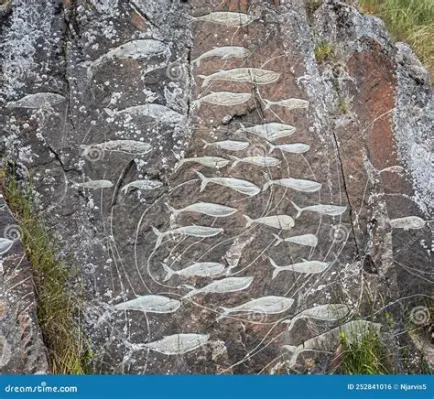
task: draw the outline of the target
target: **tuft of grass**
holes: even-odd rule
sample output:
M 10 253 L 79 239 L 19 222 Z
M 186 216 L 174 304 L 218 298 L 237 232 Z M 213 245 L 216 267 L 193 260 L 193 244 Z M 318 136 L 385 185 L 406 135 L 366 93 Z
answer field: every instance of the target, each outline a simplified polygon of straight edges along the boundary
M 318 64 L 321 64 L 327 61 L 336 59 L 337 55 L 337 51 L 336 47 L 333 43 L 323 42 L 319 42 L 315 47 L 314 52 L 315 58 Z
M 32 203 L 33 197 L 31 183 L 23 185 L 17 180 L 16 169 L 13 164 L 7 164 L 6 174 L 2 171 L 0 178 L 4 196 L 20 227 L 21 239 L 32 268 L 33 279 L 36 298 L 38 320 L 48 354 L 51 372 L 55 374 L 86 374 L 90 373 L 89 362 L 92 354 L 80 328 L 80 295 L 72 291 L 71 281 L 78 278 L 77 271 L 67 265 L 65 261 L 58 258 L 53 237 L 40 219 L 32 213 Z
M 434 76 L 434 0 L 359 0 L 359 6 L 362 11 L 369 14 L 374 14 L 381 18 L 385 23 L 387 28 L 395 40 L 406 42 L 411 45 L 418 57 L 426 66 L 430 73 L 432 80 Z
M 342 352 L 340 364 L 338 370 L 339 374 L 347 374 L 351 375 L 360 374 L 366 374 L 370 375 L 377 374 L 391 374 L 392 371 L 390 365 L 389 356 L 386 349 L 377 332 L 371 329 L 361 332 L 354 332 L 354 334 L 362 334 L 355 339 L 352 339 L 343 333 L 340 334 L 340 340 Z

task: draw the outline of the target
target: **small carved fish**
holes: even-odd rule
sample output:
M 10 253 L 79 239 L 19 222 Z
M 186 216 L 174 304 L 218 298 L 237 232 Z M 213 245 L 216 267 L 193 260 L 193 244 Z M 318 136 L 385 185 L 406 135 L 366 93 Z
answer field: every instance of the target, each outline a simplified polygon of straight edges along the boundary
M 379 171 L 379 173 L 385 172 L 400 173 L 404 171 L 404 168 L 402 166 L 396 165 L 394 166 L 387 167 Z
M 354 320 L 328 331 L 325 333 L 305 341 L 299 346 L 284 345 L 283 348 L 293 353 L 288 366 L 292 368 L 295 366 L 299 354 L 306 350 L 319 349 L 322 351 L 334 351 L 339 344 L 341 334 L 344 334 L 349 346 L 357 342 L 363 337 L 365 337 L 367 332 L 374 331 L 377 335 L 380 333 L 381 325 L 380 323 L 374 323 L 363 320 Z
M 299 99 L 291 98 L 289 99 L 277 101 L 273 101 L 265 99 L 263 101 L 265 104 L 264 110 L 269 108 L 274 105 L 284 107 L 290 110 L 299 108 L 304 109 L 308 108 L 309 104 L 309 102 L 305 100 Z
M 251 226 L 253 224 L 261 224 L 278 229 L 289 230 L 295 225 L 293 218 L 289 216 L 285 215 L 279 215 L 257 218 L 259 219 L 251 219 L 248 215 L 243 215 L 247 222 L 246 224 L 246 228 Z
M 238 69 L 226 70 L 222 70 L 218 72 L 212 74 L 208 76 L 202 75 L 198 75 L 199 78 L 204 79 L 202 86 L 203 87 L 209 86 L 210 83 L 214 81 L 227 81 L 239 83 L 251 83 L 260 85 L 269 84 L 273 83 L 279 80 L 281 74 L 269 70 L 265 70 L 254 68 L 236 68 Z
M 282 271 L 290 271 L 298 273 L 307 274 L 317 274 L 323 272 L 330 264 L 325 262 L 319 261 L 308 261 L 304 259 L 302 263 L 297 263 L 286 266 L 278 266 L 274 261 L 274 260 L 269 257 L 270 262 L 275 269 L 272 275 L 272 280 Z
M 213 217 L 225 217 L 230 216 L 237 212 L 237 209 L 222 205 L 214 203 L 199 202 L 188 206 L 184 208 L 180 209 L 176 209 L 166 203 L 166 205 L 175 218 L 181 213 L 186 212 L 195 212 L 204 214 Z
M 254 299 L 241 305 L 231 308 L 221 307 L 223 313 L 216 319 L 219 320 L 227 316 L 232 313 L 238 312 L 249 313 L 274 314 L 282 313 L 290 309 L 294 302 L 294 300 L 290 298 L 283 297 L 277 296 L 267 296 L 262 298 Z
M 214 147 L 230 151 L 240 151 L 245 149 L 249 146 L 249 142 L 227 140 L 211 143 L 208 142 L 204 140 L 201 140 L 205 143 L 204 148 L 205 149 L 208 147 Z
M 120 303 L 114 306 L 114 309 L 119 310 L 136 310 L 145 312 L 156 313 L 172 313 L 179 309 L 182 303 L 178 300 L 169 298 L 169 297 L 158 295 L 144 295 L 126 302 Z
M 181 227 L 164 232 L 160 232 L 156 227 L 151 226 L 153 231 L 157 236 L 157 241 L 155 247 L 155 249 L 160 246 L 164 237 L 168 235 L 184 235 L 202 238 L 212 237 L 217 235 L 225 231 L 221 228 L 216 228 L 201 226 L 191 225 L 193 226 L 187 226 Z
M 222 47 L 215 47 L 211 50 L 204 53 L 193 61 L 199 67 L 202 60 L 215 57 L 220 57 L 223 61 L 231 58 L 244 58 L 248 57 L 252 54 L 251 51 L 243 47 L 231 46 L 226 46 Z
M 294 207 L 297 211 L 296 219 L 297 218 L 301 215 L 301 213 L 305 211 L 309 211 L 327 215 L 332 216 L 337 216 L 341 215 L 345 212 L 347 208 L 346 206 L 326 205 L 321 204 L 309 206 L 302 208 L 298 207 L 295 203 L 291 201 Z
M 106 142 L 97 144 L 81 145 L 80 144 L 80 148 L 83 149 L 83 156 L 87 155 L 92 149 L 98 149 L 104 151 L 122 152 L 129 153 L 140 154 L 144 154 L 148 153 L 152 150 L 152 146 L 148 143 L 143 142 L 134 140 L 111 140 Z
M 390 220 L 390 224 L 392 228 L 408 230 L 413 229 L 421 229 L 425 226 L 426 222 L 422 219 L 420 217 L 414 216 L 409 216 L 407 217 L 399 218 Z
M 6 253 L 10 250 L 14 243 L 15 242 L 11 240 L 6 238 L 0 238 L 0 255 L 2 255 Z
M 196 170 L 195 172 L 201 180 L 201 186 L 200 190 L 201 192 L 205 189 L 207 184 L 212 183 L 224 186 L 232 189 L 236 191 L 249 196 L 253 196 L 257 194 L 261 191 L 259 187 L 249 181 L 232 178 L 208 178 Z
M 209 338 L 209 334 L 198 334 L 190 333 L 186 334 L 177 334 L 165 337 L 163 339 L 142 345 L 154 351 L 167 355 L 181 355 L 186 353 L 197 349 L 207 344 Z
M 198 163 L 204 166 L 219 169 L 224 167 L 230 163 L 230 161 L 224 158 L 213 156 L 206 156 L 202 157 L 198 157 L 186 158 L 180 160 L 174 170 L 178 170 L 182 165 L 186 163 L 193 162 Z
M 99 189 L 109 188 L 113 186 L 113 182 L 106 180 L 91 180 L 87 182 L 76 183 L 78 182 L 71 181 L 75 187 L 94 190 Z
M 230 27 L 239 27 L 248 25 L 253 22 L 255 18 L 247 14 L 234 12 L 212 12 L 212 13 L 205 15 L 197 17 L 192 17 L 192 19 L 196 21 L 200 21 L 212 23 L 223 25 Z
M 258 125 L 251 127 L 247 128 L 243 126 L 235 132 L 235 134 L 243 132 L 249 133 L 265 139 L 269 141 L 273 141 L 282 138 L 291 136 L 296 130 L 296 128 L 290 125 L 278 123 L 269 123 Z
M 283 187 L 292 189 L 297 191 L 309 193 L 317 192 L 321 188 L 322 184 L 314 181 L 301 179 L 286 178 L 282 179 L 274 180 L 270 180 L 267 175 L 267 181 L 263 187 L 263 192 L 267 189 L 272 185 L 278 185 Z
M 149 103 L 130 107 L 120 110 L 115 111 L 105 108 L 104 111 L 111 117 L 115 117 L 119 115 L 128 114 L 135 117 L 150 117 L 164 123 L 174 124 L 175 123 L 179 123 L 184 117 L 179 113 L 166 106 L 158 104 Z
M 282 323 L 289 323 L 288 331 L 291 331 L 296 321 L 297 320 L 303 318 L 311 318 L 316 320 L 332 322 L 337 321 L 345 317 L 349 314 L 349 309 L 347 305 L 343 304 L 328 304 L 326 305 L 320 305 L 303 311 L 291 319 L 282 321 Z
M 242 158 L 238 158 L 234 156 L 230 157 L 235 160 L 234 161 L 231 167 L 232 168 L 236 166 L 237 164 L 242 162 L 251 164 L 256 166 L 265 167 L 273 167 L 278 165 L 282 162 L 278 159 L 273 157 L 261 156 L 254 156 Z
M 94 71 L 104 63 L 109 60 L 116 59 L 132 59 L 136 60 L 164 54 L 168 49 L 167 45 L 159 41 L 151 39 L 141 39 L 139 40 L 135 40 L 125 43 L 120 46 L 110 50 L 108 52 L 89 64 L 87 71 L 88 79 L 92 78 Z
M 177 271 L 172 270 L 170 267 L 163 263 L 162 265 L 164 269 L 167 274 L 163 281 L 167 281 L 174 275 L 178 275 L 184 277 L 215 277 L 221 275 L 225 269 L 225 265 L 219 263 L 211 262 L 201 262 L 199 263 L 195 263 L 184 269 Z
M 162 182 L 155 180 L 150 180 L 144 179 L 146 180 L 140 180 L 134 181 L 124 186 L 121 190 L 123 194 L 127 194 L 130 190 L 134 188 L 140 190 L 152 190 L 160 187 L 164 184 Z
M 214 281 L 202 288 L 197 289 L 193 286 L 185 285 L 184 286 L 192 290 L 182 298 L 188 298 L 197 295 L 201 293 L 227 293 L 234 292 L 246 289 L 250 286 L 253 280 L 253 277 L 229 277 L 220 280 Z
M 283 239 L 274 233 L 273 235 L 277 241 L 274 245 L 275 247 L 283 242 L 288 242 L 312 247 L 316 247 L 318 242 L 318 240 L 316 236 L 312 234 L 308 234 L 296 236 L 291 237 Z
M 270 143 L 268 143 L 269 147 L 269 154 L 275 150 L 276 149 L 278 149 L 284 152 L 290 153 L 301 154 L 307 152 L 310 148 L 310 146 L 305 144 L 299 143 L 292 144 L 274 145 Z
M 65 100 L 64 96 L 55 93 L 47 92 L 40 92 L 33 94 L 27 95 L 22 98 L 18 100 L 7 103 L 6 108 L 23 108 L 36 109 L 41 108 L 47 105 L 52 106 L 57 105 L 61 103 Z
M 222 92 L 211 92 L 211 93 L 199 99 L 192 102 L 192 108 L 199 108 L 202 102 L 203 102 L 215 105 L 226 106 L 232 106 L 242 104 L 248 101 L 251 97 L 253 93 L 244 93 Z

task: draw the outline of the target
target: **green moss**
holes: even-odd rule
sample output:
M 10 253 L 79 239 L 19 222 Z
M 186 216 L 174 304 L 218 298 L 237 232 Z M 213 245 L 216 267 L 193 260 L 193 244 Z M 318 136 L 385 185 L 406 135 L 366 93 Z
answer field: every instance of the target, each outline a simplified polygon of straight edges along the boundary
M 21 239 L 31 265 L 37 304 L 37 314 L 39 323 L 48 352 L 51 372 L 55 374 L 87 374 L 89 370 L 89 362 L 91 355 L 88 345 L 84 338 L 78 321 L 80 316 L 80 294 L 72 291 L 71 282 L 78 279 L 77 271 L 57 256 L 55 240 L 41 220 L 32 213 L 33 192 L 30 184 L 21 185 L 18 181 L 14 164 L 8 163 L 7 168 L 7 174 L 1 173 L 0 178 L 3 188 L 3 194 L 20 227 Z
M 314 50 L 315 58 L 318 64 L 321 64 L 327 61 L 334 60 L 336 59 L 336 47 L 334 44 L 326 42 L 321 42 L 316 45 Z

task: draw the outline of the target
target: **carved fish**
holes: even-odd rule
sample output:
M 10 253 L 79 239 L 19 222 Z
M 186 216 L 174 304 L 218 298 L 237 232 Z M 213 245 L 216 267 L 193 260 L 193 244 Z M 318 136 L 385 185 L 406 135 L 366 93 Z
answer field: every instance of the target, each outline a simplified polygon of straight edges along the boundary
M 304 259 L 302 263 L 297 263 L 286 266 L 278 266 L 274 261 L 274 260 L 269 257 L 270 264 L 275 268 L 272 275 L 272 280 L 282 271 L 290 271 L 298 273 L 307 274 L 317 274 L 323 272 L 330 264 L 325 262 L 319 261 L 308 261 Z
M 211 50 L 204 53 L 193 61 L 199 67 L 202 60 L 215 57 L 220 57 L 223 61 L 231 58 L 244 58 L 248 57 L 252 54 L 251 51 L 243 47 L 233 46 L 226 46 L 222 47 L 215 47 Z
M 166 205 L 175 218 L 181 213 L 186 212 L 195 212 L 204 214 L 213 217 L 226 217 L 232 215 L 237 212 L 237 209 L 214 203 L 200 202 L 188 206 L 184 208 L 180 209 L 176 209 L 166 203 Z
M 123 152 L 127 153 L 142 154 L 146 154 L 152 150 L 152 146 L 148 143 L 140 141 L 132 140 L 111 140 L 103 143 L 84 145 L 80 145 L 80 148 L 83 149 L 83 156 L 87 155 L 92 149 L 98 149 L 104 151 Z
M 211 143 L 208 142 L 204 140 L 201 140 L 205 143 L 204 148 L 205 149 L 208 147 L 214 147 L 230 151 L 240 151 L 245 149 L 249 146 L 249 142 L 227 140 Z
M 211 92 L 211 93 L 199 99 L 192 102 L 192 108 L 199 108 L 202 102 L 203 102 L 215 105 L 226 106 L 232 106 L 242 104 L 248 101 L 251 97 L 253 93 L 244 93 L 222 92 Z
M 230 161 L 224 158 L 213 156 L 205 156 L 203 157 L 199 157 L 185 158 L 178 162 L 177 167 L 176 165 L 175 170 L 178 170 L 182 165 L 186 163 L 193 162 L 198 163 L 204 166 L 219 169 L 224 167 L 230 163 Z
M 318 240 L 316 236 L 312 234 L 308 234 L 296 236 L 291 237 L 283 239 L 274 233 L 273 235 L 277 241 L 274 245 L 275 247 L 283 242 L 288 242 L 312 247 L 316 247 L 318 242 Z
M 299 154 L 307 152 L 310 148 L 310 146 L 305 144 L 299 143 L 292 144 L 274 145 L 270 143 L 268 143 L 269 147 L 269 154 L 275 150 L 276 149 L 278 149 L 284 152 L 291 153 Z
M 413 229 L 420 229 L 424 227 L 426 223 L 424 220 L 419 217 L 415 216 L 409 216 L 407 217 L 399 218 L 390 220 L 390 224 L 392 228 L 408 230 Z
M 134 181 L 124 186 L 121 190 L 123 194 L 127 194 L 130 190 L 134 188 L 140 190 L 152 190 L 160 187 L 164 184 L 162 182 L 155 180 L 150 180 L 144 179 L 146 180 L 140 180 Z
M 379 171 L 379 173 L 385 172 L 400 173 L 404 171 L 404 168 L 402 166 L 396 165 L 394 166 L 387 167 Z
M 265 105 L 264 109 L 268 109 L 272 106 L 275 105 L 279 106 L 284 107 L 291 110 L 299 108 L 304 109 L 308 108 L 309 104 L 309 102 L 305 100 L 300 99 L 290 98 L 291 99 L 287 99 L 278 101 L 273 101 L 265 99 L 263 101 Z
M 98 189 L 109 188 L 113 186 L 113 182 L 106 180 L 91 180 L 87 182 L 76 183 L 78 182 L 71 181 L 75 187 L 94 190 Z
M 221 307 L 223 313 L 216 319 L 218 320 L 227 316 L 232 313 L 238 312 L 249 313 L 274 314 L 282 313 L 290 309 L 294 302 L 294 300 L 290 298 L 283 297 L 277 296 L 267 296 L 262 298 L 254 299 L 241 305 L 231 308 Z
M 257 218 L 259 219 L 251 219 L 248 215 L 243 215 L 247 222 L 246 224 L 246 228 L 251 226 L 253 224 L 261 224 L 278 229 L 289 230 L 295 225 L 292 217 L 285 215 L 279 215 Z
M 247 128 L 242 125 L 241 124 L 241 128 L 236 131 L 235 134 L 243 132 L 249 133 L 265 139 L 269 141 L 273 141 L 282 138 L 291 136 L 296 130 L 296 128 L 290 125 L 278 123 L 269 123 L 258 125 L 251 127 Z
M 297 211 L 296 219 L 297 218 L 301 215 L 301 213 L 305 211 L 309 211 L 327 215 L 332 216 L 338 216 L 342 214 L 346 211 L 347 207 L 346 206 L 326 205 L 321 204 L 309 206 L 302 208 L 298 207 L 295 203 L 291 201 L 294 207 Z
M 11 240 L 6 238 L 0 238 L 0 255 L 2 255 L 6 253 L 10 250 L 13 245 L 14 241 Z
M 159 41 L 151 39 L 141 39 L 139 40 L 135 40 L 125 43 L 120 46 L 110 50 L 108 52 L 89 64 L 87 71 L 88 78 L 91 78 L 95 70 L 108 60 L 117 59 L 132 59 L 136 60 L 161 55 L 168 51 L 167 45 Z
M 311 318 L 316 320 L 332 322 L 337 321 L 345 317 L 349 314 L 349 309 L 347 305 L 343 304 L 328 304 L 326 305 L 320 305 L 303 311 L 291 319 L 282 321 L 282 323 L 289 323 L 288 331 L 291 331 L 296 321 L 297 320 L 303 318 Z
M 57 105 L 64 101 L 65 97 L 59 94 L 48 92 L 38 92 L 40 93 L 31 94 L 27 95 L 22 98 L 18 100 L 7 103 L 6 108 L 23 108 L 36 109 L 41 108 L 45 106 L 52 106 Z
M 275 180 L 271 180 L 266 176 L 267 181 L 263 187 L 263 192 L 267 189 L 272 185 L 278 185 L 283 187 L 292 189 L 297 191 L 309 193 L 317 192 L 321 188 L 322 184 L 314 181 L 301 179 L 286 178 L 282 179 Z
M 235 69 L 227 70 L 222 70 L 218 72 L 212 74 L 208 76 L 202 75 L 198 75 L 199 78 L 204 79 L 202 86 L 203 87 L 209 86 L 210 83 L 214 81 L 227 81 L 239 83 L 251 83 L 259 85 L 270 84 L 275 82 L 279 80 L 281 74 L 269 70 L 265 70 L 254 68 L 239 68 Z
M 174 275 L 178 275 L 184 277 L 215 277 L 221 275 L 225 269 L 225 265 L 219 263 L 213 262 L 202 262 L 198 263 L 195 263 L 191 265 L 184 269 L 177 271 L 172 270 L 170 267 L 163 263 L 162 265 L 164 269 L 167 274 L 163 281 L 167 281 Z
M 230 27 L 238 27 L 245 26 L 249 24 L 256 19 L 250 15 L 242 13 L 232 12 L 212 12 L 212 13 L 197 17 L 192 17 L 193 20 L 198 21 L 213 23 L 223 25 Z
M 128 114 L 135 117 L 150 117 L 164 123 L 170 123 L 168 124 L 178 123 L 183 120 L 183 115 L 177 112 L 166 106 L 158 104 L 149 103 L 130 107 L 120 110 L 115 111 L 105 108 L 104 111 L 111 117 L 115 117 L 119 115 Z
M 278 165 L 282 162 L 278 159 L 273 157 L 261 156 L 254 156 L 242 158 L 238 158 L 234 156 L 230 157 L 235 160 L 234 161 L 231 167 L 232 168 L 236 166 L 237 164 L 242 162 L 251 164 L 256 166 L 265 167 L 273 167 Z
M 193 286 L 185 285 L 184 286 L 192 290 L 182 298 L 188 298 L 197 295 L 201 293 L 227 293 L 234 292 L 246 289 L 250 286 L 253 280 L 253 277 L 229 277 L 220 280 L 214 281 L 202 288 L 197 289 Z
M 154 351 L 167 355 L 181 355 L 186 353 L 197 349 L 207 344 L 209 338 L 209 334 L 198 334 L 190 333 L 186 334 L 177 334 L 165 337 L 163 339 L 142 345 Z
M 253 196 L 257 194 L 261 191 L 259 187 L 249 181 L 232 178 L 208 178 L 196 170 L 195 172 L 201 180 L 201 186 L 200 191 L 202 192 L 206 187 L 207 183 L 212 183 L 224 186 L 232 189 L 236 191 L 249 196 Z
M 119 310 L 136 310 L 145 312 L 156 313 L 172 313 L 179 309 L 182 303 L 178 300 L 170 298 L 165 296 L 157 295 L 144 295 L 126 302 L 120 303 L 114 306 L 114 309 Z
M 212 237 L 217 235 L 224 231 L 222 228 L 216 228 L 201 226 L 197 226 L 194 225 L 190 226 L 186 226 L 173 229 L 165 232 L 161 232 L 155 227 L 151 226 L 153 231 L 157 235 L 157 239 L 155 249 L 160 246 L 164 237 L 168 235 L 184 235 L 197 237 L 202 238 Z
M 319 349 L 327 351 L 334 351 L 339 344 L 341 334 L 344 334 L 349 346 L 357 342 L 363 337 L 365 337 L 367 332 L 373 331 L 377 334 L 380 334 L 381 324 L 379 323 L 374 323 L 363 320 L 353 320 L 341 326 L 328 331 L 325 333 L 305 341 L 299 346 L 284 345 L 283 348 L 293 353 L 288 366 L 292 368 L 296 363 L 299 354 L 306 350 Z

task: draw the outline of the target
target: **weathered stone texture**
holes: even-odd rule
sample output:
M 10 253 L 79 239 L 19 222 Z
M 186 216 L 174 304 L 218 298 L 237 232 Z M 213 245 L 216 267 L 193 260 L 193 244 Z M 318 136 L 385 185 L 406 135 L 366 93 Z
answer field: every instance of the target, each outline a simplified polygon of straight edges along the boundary
M 57 2 L 54 8 L 49 0 L 30 2 L 26 7 L 18 0 L 2 34 L 4 77 L 1 100 L 5 151 L 28 169 L 35 183 L 37 206 L 66 252 L 81 266 L 86 284 L 85 329 L 96 356 L 94 367 L 97 372 L 136 373 L 251 373 L 288 371 L 288 365 L 310 372 L 331 372 L 330 356 L 302 351 L 298 360 L 288 350 L 358 317 L 385 324 L 385 311 L 393 315 L 397 336 L 408 321 L 408 313 L 432 295 L 432 215 L 432 190 L 426 182 L 430 161 L 433 98 L 427 75 L 403 44 L 394 45 L 380 20 L 360 14 L 354 7 L 330 0 L 308 16 L 303 1 L 214 1 L 192 0 L 187 3 L 166 0 L 96 1 Z M 314 307 L 334 304 L 347 305 L 348 314 L 300 317 L 289 330 L 284 321 Z M 202 212 L 173 212 L 202 201 L 236 209 L 234 214 L 216 218 L 212 207 Z M 289 215 L 295 224 L 289 231 L 266 225 L 277 221 L 268 219 L 250 226 L 245 219 Z M 36 106 L 22 106 L 26 95 L 48 91 L 63 96 Z M 184 269 L 200 261 L 224 265 L 224 270 L 206 277 L 202 269 Z M 246 311 L 227 314 L 223 311 L 265 297 Z M 315 51 L 326 42 L 331 50 L 324 60 L 315 60 Z M 214 143 L 231 140 L 246 142 L 246 148 L 236 149 Z M 168 302 L 157 311 L 152 295 L 165 296 Z M 403 230 L 398 219 L 406 217 L 419 225 Z M 302 144 L 304 150 L 281 150 L 272 146 Z M 142 305 L 119 304 L 142 296 Z M 23 58 L 17 46 L 33 50 Z M 330 205 L 334 208 L 308 208 L 298 213 L 297 208 Z M 272 262 L 280 266 L 297 265 L 278 272 Z M 278 240 L 302 236 L 297 243 Z M 307 239 L 314 234 L 318 243 L 308 245 Z M 305 100 L 292 108 L 289 99 Z M 285 308 L 283 298 L 294 300 L 292 305 Z M 219 279 L 222 286 L 208 286 Z M 18 19 L 28 21 L 19 28 Z M 188 295 L 193 289 L 206 291 Z M 264 136 L 274 133 L 285 137 Z

